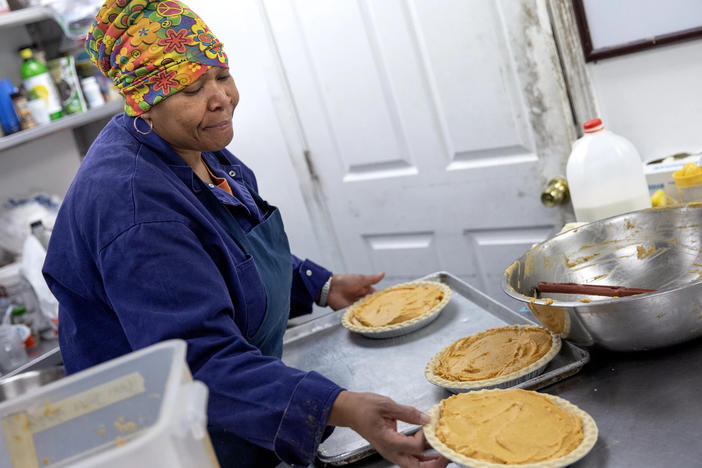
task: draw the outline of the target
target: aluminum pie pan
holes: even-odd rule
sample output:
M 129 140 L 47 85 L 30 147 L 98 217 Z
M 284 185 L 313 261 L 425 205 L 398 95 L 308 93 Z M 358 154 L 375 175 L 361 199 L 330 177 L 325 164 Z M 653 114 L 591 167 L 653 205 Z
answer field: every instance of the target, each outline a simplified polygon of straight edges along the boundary
M 598 437 L 598 428 L 592 416 L 567 400 L 551 394 L 539 393 L 570 413 L 574 414 L 580 418 L 584 437 L 579 446 L 569 453 L 559 458 L 535 463 L 521 464 L 501 464 L 470 458 L 453 450 L 444 444 L 436 435 L 436 428 L 440 415 L 440 410 L 443 400 L 435 405 L 429 410 L 430 422 L 423 426 L 424 435 L 428 443 L 439 453 L 460 467 L 469 468 L 562 468 L 575 463 L 587 455 L 593 449 Z M 483 393 L 504 391 L 501 389 L 485 389 L 475 393 Z
M 451 289 L 445 284 L 434 281 L 414 281 L 412 282 L 400 283 L 367 296 L 349 306 L 342 316 L 341 321 L 343 327 L 368 338 L 377 339 L 393 338 L 405 335 L 422 328 L 428 325 L 438 318 L 440 312 L 449 303 L 451 296 Z M 443 299 L 431 309 L 422 315 L 401 323 L 377 328 L 361 326 L 351 323 L 351 318 L 355 309 L 378 295 L 390 290 L 408 286 L 430 286 L 442 291 L 444 294 Z
M 561 338 L 547 329 L 537 325 L 513 325 L 497 328 L 510 328 L 514 329 L 531 328 L 537 328 L 549 333 L 552 339 L 551 347 L 546 354 L 530 365 L 506 375 L 477 381 L 452 381 L 435 375 L 433 371 L 442 355 L 452 343 L 440 350 L 430 359 L 425 368 L 425 377 L 431 383 L 445 389 L 454 394 L 479 390 L 498 389 L 504 389 L 516 386 L 535 378 L 544 372 L 548 365 L 559 353 L 562 345 Z M 485 330 L 476 334 L 482 333 L 489 330 Z

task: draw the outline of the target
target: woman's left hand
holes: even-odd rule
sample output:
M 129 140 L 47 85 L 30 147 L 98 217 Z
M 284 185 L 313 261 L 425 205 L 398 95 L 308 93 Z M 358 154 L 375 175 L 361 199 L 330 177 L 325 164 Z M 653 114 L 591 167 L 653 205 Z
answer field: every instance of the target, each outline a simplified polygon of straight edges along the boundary
M 421 430 L 411 436 L 407 436 L 397 431 L 397 421 L 403 421 L 412 424 L 422 425 L 430 422 L 429 416 L 410 406 L 398 404 L 388 397 L 372 393 L 358 393 L 343 390 L 337 397 L 332 406 L 327 425 L 349 427 L 370 443 L 385 458 L 403 468 L 445 468 L 449 461 L 440 455 L 424 453 L 430 447 Z
M 347 274 L 333 275 L 328 296 L 327 303 L 332 309 L 337 310 L 341 309 L 350 305 L 359 299 L 376 291 L 372 286 L 383 279 L 384 273 L 370 275 L 354 274 Z

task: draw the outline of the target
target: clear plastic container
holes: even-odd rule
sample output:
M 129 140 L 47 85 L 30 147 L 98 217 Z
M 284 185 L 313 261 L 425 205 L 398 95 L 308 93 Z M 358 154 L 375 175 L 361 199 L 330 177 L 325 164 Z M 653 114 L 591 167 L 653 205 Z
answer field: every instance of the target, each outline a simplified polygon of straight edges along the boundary
M 567 175 L 573 207 L 578 222 L 590 222 L 628 212 L 652 207 L 644 171 L 644 166 L 636 149 L 629 141 L 622 137 L 604 129 L 601 119 L 594 119 L 584 123 L 585 135 L 574 143 L 567 165 Z
M 24 343 L 27 348 L 35 346 L 39 341 L 39 334 L 38 330 L 39 326 L 36 313 L 32 314 L 28 314 L 26 307 L 21 305 L 10 307 L 10 319 L 12 324 L 17 325 L 22 325 L 27 331 L 27 336 L 23 338 Z
M 88 103 L 89 108 L 95 108 L 105 104 L 104 98 L 97 82 L 96 78 L 91 76 L 91 77 L 82 78 L 81 82 L 82 88 L 85 95 L 85 98 Z
M 207 387 L 200 382 L 192 381 L 185 359 L 186 343 L 180 340 L 172 340 L 157 344 L 83 371 L 0 404 L 0 468 L 36 468 L 45 466 L 82 468 L 167 467 L 219 467 L 206 428 Z
M 28 356 L 25 347 L 24 341 L 15 326 L 7 325 L 0 325 L 0 371 L 3 373 L 8 373 L 27 362 Z
M 9 323 L 10 317 L 5 315 L 9 306 L 14 305 L 24 305 L 28 314 L 39 314 L 38 301 L 36 295 L 30 284 L 24 277 L 21 272 L 21 263 L 13 263 L 0 268 L 0 322 Z
M 688 162 L 682 169 L 673 173 L 673 177 L 676 185 L 681 202 L 702 202 L 702 167 L 692 162 Z

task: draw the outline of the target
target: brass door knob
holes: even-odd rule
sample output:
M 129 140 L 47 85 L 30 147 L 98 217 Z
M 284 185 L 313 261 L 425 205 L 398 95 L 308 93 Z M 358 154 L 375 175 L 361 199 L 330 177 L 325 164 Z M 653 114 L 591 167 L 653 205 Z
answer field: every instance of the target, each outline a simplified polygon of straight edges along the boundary
M 541 201 L 545 206 L 550 207 L 565 203 L 569 200 L 569 189 L 567 181 L 561 177 L 556 177 L 550 180 L 545 190 L 541 195 Z

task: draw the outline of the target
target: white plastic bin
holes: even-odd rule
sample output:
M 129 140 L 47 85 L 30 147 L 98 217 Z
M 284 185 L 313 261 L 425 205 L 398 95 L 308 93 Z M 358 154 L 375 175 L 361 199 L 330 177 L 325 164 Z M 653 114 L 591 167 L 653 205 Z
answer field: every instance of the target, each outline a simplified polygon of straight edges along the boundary
M 192 379 L 185 360 L 186 343 L 178 339 L 157 344 L 70 376 L 0 405 L 0 468 L 74 467 L 78 468 L 171 467 L 219 467 L 206 430 L 207 386 Z

